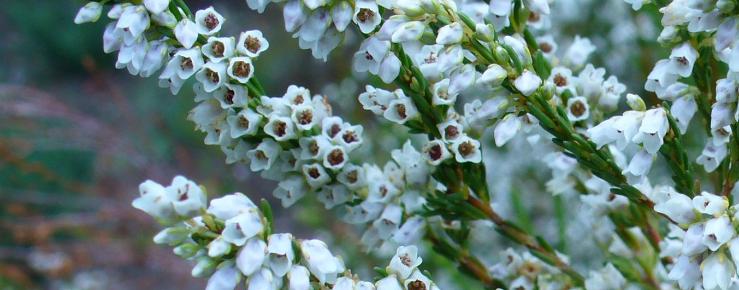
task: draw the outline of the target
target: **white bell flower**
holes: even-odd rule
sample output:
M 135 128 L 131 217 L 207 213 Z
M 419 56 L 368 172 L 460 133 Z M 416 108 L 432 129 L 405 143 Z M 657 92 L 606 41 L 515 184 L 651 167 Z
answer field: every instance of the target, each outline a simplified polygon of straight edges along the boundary
M 736 275 L 734 266 L 728 258 L 723 253 L 713 253 L 705 259 L 701 265 L 703 280 L 702 285 L 704 289 L 723 289 L 721 290 L 729 289 L 732 277 Z
M 695 196 L 692 201 L 694 207 L 698 212 L 715 216 L 718 216 L 724 213 L 729 206 L 729 203 L 726 197 L 717 195 L 703 191 L 700 196 Z
M 228 253 L 231 249 L 231 244 L 221 237 L 219 237 L 211 241 L 208 245 L 208 256 L 211 257 L 215 258 L 220 257 Z
M 362 72 L 368 71 L 373 74 L 377 75 L 380 70 L 380 64 L 389 52 L 390 46 L 389 42 L 380 40 L 376 37 L 369 37 L 364 41 L 363 41 L 358 51 L 354 54 L 353 61 L 353 67 L 355 71 Z
M 445 47 L 441 45 L 424 45 L 419 52 L 413 54 L 413 60 L 423 75 L 425 77 L 430 81 L 439 81 L 442 77 L 443 71 L 440 70 L 440 53 Z
M 575 36 L 573 43 L 569 46 L 563 58 L 564 63 L 568 64 L 571 67 L 575 68 L 579 68 L 583 66 L 587 61 L 591 53 L 597 49 L 588 38 L 584 38 L 579 36 Z
M 170 3 L 170 0 L 144 0 L 143 3 L 146 8 L 154 15 L 163 13 L 166 9 L 167 10 Z
M 391 41 L 395 43 L 400 43 L 419 40 L 425 31 L 427 25 L 420 21 L 409 21 L 399 26 L 396 31 L 392 34 Z
M 651 154 L 645 150 L 641 150 L 636 153 L 629 164 L 627 168 L 623 170 L 623 174 L 630 174 L 636 176 L 644 176 L 649 173 L 654 160 L 655 156 Z
M 234 57 L 229 59 L 229 62 L 227 70 L 225 69 L 230 77 L 243 84 L 247 83 L 254 73 L 254 68 L 250 57 Z
M 620 136 L 616 141 L 616 144 L 619 149 L 622 149 L 632 141 L 639 131 L 643 120 L 645 116 L 645 113 L 640 111 L 626 111 L 619 118 L 615 119 L 613 125 L 615 129 L 619 132 Z
M 351 6 L 348 2 L 338 2 L 332 7 L 331 12 L 331 17 L 333 21 L 335 27 L 337 31 L 341 32 L 345 31 L 347 27 L 353 20 L 353 10 Z
M 300 246 L 304 262 L 309 270 L 316 278 L 321 283 L 333 283 L 336 281 L 338 274 L 344 271 L 345 269 L 343 261 L 338 258 L 333 256 L 328 249 L 327 245 L 323 242 L 319 240 L 300 240 Z
M 396 253 L 391 260 L 389 264 L 386 269 L 388 273 L 398 275 L 398 278 L 405 280 L 409 277 L 412 273 L 422 262 L 422 258 L 418 256 L 418 249 L 414 246 L 401 246 L 397 248 Z M 379 289 L 385 289 L 384 287 Z
M 626 280 L 618 270 L 609 262 L 605 267 L 597 271 L 590 271 L 589 275 L 585 282 L 585 289 L 623 289 L 626 284 Z
M 614 116 L 600 123 L 595 126 L 588 129 L 587 133 L 591 141 L 592 141 L 596 144 L 597 148 L 601 148 L 605 145 L 612 143 L 620 139 L 621 135 L 618 130 L 615 126 L 616 121 L 623 117 L 619 116 Z
M 264 230 L 264 225 L 260 215 L 256 208 L 249 208 L 237 215 L 225 221 L 224 229 L 222 235 L 225 241 L 238 246 L 244 245 L 246 241 L 260 233 Z
M 648 152 L 653 155 L 657 153 L 664 142 L 663 139 L 669 129 L 669 122 L 667 118 L 667 112 L 662 108 L 654 108 L 646 111 L 643 118 L 637 134 L 631 139 L 636 143 L 641 143 Z
M 346 164 L 341 173 L 338 174 L 336 179 L 342 184 L 348 187 L 349 189 L 354 190 L 358 189 L 366 185 L 367 180 L 366 180 L 364 168 L 353 164 Z
M 567 104 L 567 115 L 569 120 L 574 122 L 588 119 L 590 115 L 590 111 L 588 103 L 586 98 L 582 97 L 573 97 L 568 99 Z
M 306 164 L 302 166 L 302 172 L 307 182 L 311 188 L 316 189 L 321 187 L 329 182 L 331 178 L 324 168 L 324 167 L 319 164 Z
M 676 82 L 678 75 L 673 73 L 670 62 L 669 60 L 659 60 L 655 65 L 655 66 L 648 76 L 645 84 L 645 88 L 647 91 L 654 92 L 659 96 L 663 94 L 668 87 L 672 84 Z
M 245 195 L 238 192 L 218 198 L 212 199 L 208 208 L 207 212 L 222 220 L 228 220 L 240 214 L 257 208 L 255 204 Z
M 288 286 L 288 290 L 308 290 L 312 289 L 310 282 L 310 273 L 306 267 L 299 265 L 293 265 L 287 275 L 289 281 Z
M 168 198 L 172 201 L 175 210 L 179 215 L 189 217 L 195 216 L 199 214 L 200 210 L 205 208 L 207 203 L 205 192 L 203 192 L 202 188 L 192 181 L 182 176 L 179 175 L 173 178 L 171 185 L 166 188 Z
M 306 19 L 298 31 L 295 35 L 304 42 L 314 42 L 319 40 L 324 34 L 331 23 L 329 20 L 330 18 L 330 13 L 322 8 L 313 11 Z
M 354 125 L 350 126 L 346 126 L 334 137 L 333 141 L 346 149 L 347 152 L 351 152 L 357 148 L 363 143 L 363 139 L 362 135 L 364 130 L 363 126 L 359 125 Z
M 397 123 L 402 125 L 409 120 L 413 119 L 417 117 L 419 113 L 415 105 L 409 97 L 403 96 L 402 97 L 391 101 L 388 105 L 388 107 L 383 114 L 384 117 L 390 121 Z
M 680 289 L 694 289 L 698 283 L 701 283 L 701 276 L 700 265 L 695 261 L 689 257 L 684 255 L 680 255 L 675 264 L 668 274 L 668 279 L 678 282 Z
M 267 257 L 267 244 L 259 238 L 254 238 L 248 240 L 243 247 L 238 253 L 236 257 L 236 264 L 241 273 L 246 276 L 250 276 L 260 270 Z
M 400 225 L 403 213 L 403 209 L 399 206 L 394 204 L 389 204 L 383 211 L 379 218 L 374 221 L 372 225 L 377 231 L 377 233 L 380 239 L 385 240 L 389 238 L 393 234 L 396 232 Z
M 685 233 L 683 238 L 683 242 L 682 255 L 692 256 L 703 252 L 708 248 L 703 242 L 704 233 L 705 229 L 705 223 L 696 223 L 691 225 Z
M 224 21 L 224 17 L 220 14 L 211 6 L 205 9 L 196 11 L 195 18 L 196 28 L 199 34 L 209 36 L 217 33 L 220 31 Z
M 389 53 L 383 58 L 378 71 L 378 75 L 382 81 L 389 84 L 393 82 L 398 76 L 400 71 L 401 63 L 399 58 L 395 54 Z
M 406 220 L 404 224 L 392 235 L 392 240 L 400 245 L 410 245 L 414 244 L 420 240 L 425 232 L 425 228 L 426 224 L 425 220 L 419 216 L 414 216 Z M 407 209 L 409 204 L 404 204 Z M 408 194 L 404 194 L 404 197 L 408 196 Z M 422 208 L 423 204 L 418 207 Z
M 151 180 L 147 180 L 139 185 L 140 196 L 135 199 L 132 203 L 133 207 L 143 211 L 155 218 L 165 221 L 170 220 L 175 216 L 175 211 L 173 205 L 173 201 L 169 199 L 165 187 Z
M 219 269 L 210 277 L 206 286 L 205 290 L 234 290 L 241 280 L 241 276 L 237 269 L 230 265 Z
M 341 184 L 337 184 L 335 185 L 330 185 L 322 187 L 318 194 L 317 199 L 323 204 L 326 209 L 332 209 L 338 205 L 343 204 L 349 201 L 350 196 L 352 195 L 347 187 Z
M 438 44 L 444 45 L 453 44 L 461 42 L 462 38 L 463 38 L 464 34 L 463 28 L 461 24 L 457 22 L 452 23 L 447 25 L 440 28 L 437 35 L 436 42 Z
M 389 276 L 384 278 L 379 280 L 380 281 L 375 282 L 375 286 L 377 289 L 388 290 L 403 290 L 403 287 L 395 276 L 396 275 L 391 275 Z
M 479 163 L 482 161 L 482 154 L 480 142 L 465 135 L 463 135 L 454 141 L 451 145 L 451 151 L 454 153 L 456 161 L 462 163 L 466 162 Z
M 684 96 L 674 101 L 670 110 L 671 115 L 675 118 L 679 127 L 681 133 L 684 134 L 686 133 L 690 122 L 697 111 L 697 104 L 694 97 L 687 95 L 689 96 Z
M 267 263 L 274 274 L 278 277 L 284 277 L 291 269 L 294 257 L 294 253 L 292 245 L 292 234 L 273 234 L 269 236 L 267 249 L 268 257 Z
M 494 137 L 496 146 L 500 147 L 504 145 L 511 139 L 521 130 L 522 126 L 521 121 L 519 117 L 513 114 L 509 114 L 504 117 L 501 121 L 499 121 L 494 130 Z
M 669 61 L 674 73 L 675 73 L 683 77 L 689 77 L 692 73 L 693 67 L 698 56 L 698 52 L 695 48 L 694 49 L 688 41 L 678 46 L 673 49 L 670 55 Z
M 406 289 L 432 289 L 433 283 L 430 279 L 423 274 L 419 269 L 413 270 L 413 272 L 403 283 Z
M 343 146 L 334 146 L 329 148 L 325 151 L 322 164 L 325 168 L 333 170 L 340 170 L 348 161 L 349 157 L 345 150 Z
M 269 169 L 275 161 L 281 151 L 281 147 L 278 143 L 271 139 L 263 139 L 261 143 L 254 149 L 248 151 L 247 156 L 250 161 L 250 169 L 255 172 Z
M 201 52 L 196 47 L 191 49 L 185 49 L 177 51 L 169 62 L 160 76 L 160 79 L 169 79 L 174 76 L 178 77 L 180 79 L 184 80 L 189 78 L 202 68 L 204 61 Z
M 75 24 L 80 24 L 92 22 L 96 22 L 100 17 L 102 13 L 103 5 L 98 2 L 89 2 L 80 9 L 76 15 L 74 21 Z
M 203 85 L 203 89 L 207 92 L 211 92 L 215 91 L 220 88 L 225 84 L 227 75 L 226 70 L 226 63 L 221 63 L 207 62 L 195 75 L 196 79 Z
M 361 32 L 367 34 L 371 33 L 380 24 L 382 20 L 377 3 L 371 0 L 358 0 L 355 4 L 355 9 L 352 21 L 357 24 Z
M 725 144 L 718 145 L 714 145 L 713 142 L 708 142 L 705 146 L 700 156 L 697 156 L 696 163 L 703 165 L 704 169 L 708 172 L 712 172 L 716 170 L 728 153 L 727 148 Z
M 439 140 L 431 140 L 424 146 L 423 151 L 427 161 L 433 166 L 437 166 L 443 162 L 451 157 L 451 155 L 446 145 L 443 141 Z
M 513 8 L 513 3 L 512 1 L 504 0 L 490 0 L 489 12 L 497 16 L 508 18 Z
M 452 72 L 450 79 L 450 83 L 448 87 L 448 94 L 452 95 L 456 95 L 469 88 L 473 86 L 476 80 L 478 74 L 473 65 L 468 64 L 460 67 Z
M 528 70 L 524 70 L 521 75 L 517 77 L 514 81 L 515 88 L 525 96 L 529 96 L 535 92 L 541 85 L 542 81 L 540 77 L 534 73 Z
M 202 53 L 209 59 L 213 62 L 220 62 L 231 57 L 234 53 L 235 41 L 233 37 L 210 37 L 207 42 L 202 48 Z
M 283 280 L 275 278 L 273 273 L 269 269 L 265 268 L 261 268 L 252 275 L 249 279 L 247 285 L 248 289 L 278 290 L 280 287 Z
M 477 80 L 477 84 L 483 84 L 489 86 L 496 87 L 501 85 L 508 75 L 507 71 L 501 66 L 497 64 L 492 64 L 488 66 L 488 67 Z
M 655 211 L 663 214 L 679 224 L 689 224 L 696 220 L 696 215 L 693 209 L 693 202 L 688 196 L 675 192 L 673 192 L 668 195 L 668 200 L 661 202 L 657 202 L 654 207 Z
M 288 117 L 283 117 L 274 115 L 269 118 L 268 122 L 264 125 L 264 132 L 268 135 L 272 137 L 277 141 L 283 141 L 293 139 L 297 136 L 294 122 Z
M 231 138 L 238 138 L 242 136 L 248 135 L 250 136 L 256 134 L 262 119 L 262 115 L 255 112 L 249 108 L 241 110 L 238 114 L 227 116 L 227 121 L 229 125 L 229 131 Z
M 124 38 L 123 39 L 124 43 L 129 45 L 140 39 L 143 34 L 150 26 L 150 21 L 149 14 L 143 6 L 133 5 L 135 6 L 129 6 L 123 10 L 116 24 L 116 28 L 122 30 Z
M 175 26 L 174 33 L 177 40 L 183 47 L 188 49 L 193 47 L 198 37 L 198 25 L 191 20 L 187 19 L 183 19 Z
M 616 110 L 618 106 L 621 96 L 626 90 L 626 86 L 618 81 L 617 76 L 610 76 L 602 85 L 602 89 L 600 97 L 598 101 L 599 105 L 606 110 L 611 111 Z
M 261 31 L 257 30 L 251 30 L 240 33 L 238 42 L 236 46 L 237 51 L 241 54 L 253 58 L 258 57 L 262 52 L 266 51 L 269 47 L 269 43 L 264 37 Z
M 705 229 L 703 235 L 703 244 L 707 246 L 711 251 L 717 251 L 719 247 L 720 247 L 734 237 L 736 233 L 732 224 L 727 215 L 723 215 L 718 217 L 708 220 L 705 225 Z
M 277 187 L 273 192 L 273 194 L 276 198 L 280 199 L 283 207 L 287 207 L 291 206 L 305 195 L 306 192 L 308 192 L 304 179 L 298 175 L 294 175 L 283 179 L 280 181 Z

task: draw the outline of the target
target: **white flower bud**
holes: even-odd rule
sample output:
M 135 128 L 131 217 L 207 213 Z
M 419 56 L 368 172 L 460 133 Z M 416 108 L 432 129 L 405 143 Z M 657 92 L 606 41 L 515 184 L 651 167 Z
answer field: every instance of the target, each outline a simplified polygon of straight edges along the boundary
M 98 2 L 89 2 L 84 6 L 80 9 L 75 17 L 74 22 L 75 24 L 79 24 L 91 22 L 96 22 L 99 18 L 102 13 L 103 5 Z
M 333 256 L 328 249 L 326 244 L 319 240 L 304 240 L 300 242 L 301 251 L 304 261 L 311 273 L 317 278 L 320 283 L 333 283 L 336 281 L 338 274 L 344 271 L 344 266 L 343 261 Z
M 290 271 L 287 275 L 289 282 L 289 290 L 307 290 L 312 289 L 310 282 L 310 273 L 306 267 L 299 265 L 293 265 Z
M 392 35 L 391 40 L 395 43 L 400 43 L 404 42 L 413 41 L 420 39 L 426 29 L 426 25 L 420 21 L 411 21 L 401 24 L 397 29 Z
M 194 277 L 205 277 L 211 274 L 215 269 L 217 265 L 216 261 L 206 256 L 202 256 L 197 259 L 197 262 L 190 273 Z
M 193 47 L 198 37 L 198 25 L 194 22 L 188 19 L 183 19 L 175 26 L 174 33 L 177 40 L 184 47 L 188 49 Z
M 732 278 L 735 274 L 734 266 L 730 262 L 722 253 L 713 253 L 705 259 L 701 265 L 703 280 L 703 284 L 702 282 L 703 289 L 728 289 Z
M 213 258 L 220 257 L 228 253 L 231 249 L 231 244 L 226 241 L 221 237 L 215 239 L 208 244 L 208 256 L 213 257 Z
M 708 220 L 705 225 L 705 229 L 703 235 L 703 244 L 707 246 L 711 251 L 717 251 L 719 247 L 720 247 L 734 237 L 735 233 L 734 227 L 726 214 L 718 217 Z
M 231 266 L 223 267 L 217 270 L 209 279 L 205 290 L 234 290 L 241 280 L 241 276 L 235 267 Z
M 439 29 L 438 34 L 436 39 L 436 43 L 443 45 L 459 43 L 462 39 L 464 35 L 463 26 L 458 22 L 454 22 Z
M 277 277 L 283 277 L 290 271 L 294 257 L 294 252 L 292 246 L 292 235 L 288 234 L 271 234 L 268 239 L 268 248 L 267 246 L 268 259 L 267 263 Z
M 264 230 L 264 225 L 260 215 L 256 208 L 251 208 L 232 218 L 225 221 L 225 226 L 222 235 L 224 240 L 238 246 L 244 245 L 246 241 L 260 233 Z
M 538 88 L 542 84 L 542 80 L 539 76 L 532 72 L 528 70 L 524 70 L 521 75 L 517 77 L 514 81 L 514 85 L 518 91 L 525 96 L 529 96 L 533 94 Z
M 236 264 L 241 273 L 246 276 L 250 276 L 256 272 L 262 267 L 267 255 L 266 248 L 267 246 L 265 242 L 258 238 L 254 238 L 247 241 L 243 248 L 238 252 L 236 259 Z M 258 289 L 266 289 L 264 288 L 255 288 Z
M 146 8 L 153 14 L 159 14 L 167 10 L 170 3 L 170 0 L 144 0 L 143 3 Z

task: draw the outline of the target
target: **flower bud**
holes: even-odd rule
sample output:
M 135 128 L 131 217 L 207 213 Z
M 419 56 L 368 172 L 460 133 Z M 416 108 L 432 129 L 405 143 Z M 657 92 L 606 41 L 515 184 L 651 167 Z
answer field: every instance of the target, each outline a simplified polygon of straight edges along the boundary
M 646 106 L 644 102 L 641 97 L 635 94 L 627 94 L 626 98 L 627 104 L 632 110 L 639 111 L 644 111 L 646 110 Z
M 184 227 L 168 227 L 158 233 L 154 236 L 153 241 L 157 244 L 161 244 L 176 245 L 181 243 L 188 237 L 190 233 L 188 229 Z
M 198 244 L 192 243 L 185 243 L 178 246 L 173 249 L 174 254 L 184 259 L 187 259 L 193 257 L 200 250 L 200 246 Z
M 194 277 L 204 277 L 208 276 L 213 273 L 217 265 L 216 261 L 206 256 L 201 256 L 203 257 L 198 258 L 195 267 L 192 269 L 191 274 Z

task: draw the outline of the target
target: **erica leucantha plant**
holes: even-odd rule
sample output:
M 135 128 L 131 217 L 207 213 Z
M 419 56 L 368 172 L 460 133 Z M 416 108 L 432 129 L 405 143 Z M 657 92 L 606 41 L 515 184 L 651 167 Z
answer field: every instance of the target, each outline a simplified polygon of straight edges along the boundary
M 739 176 L 739 17 L 737 0 L 625 0 L 635 11 L 620 11 L 628 17 L 651 12 L 663 26 L 655 39 L 639 39 L 641 45 L 665 48 L 670 56 L 648 65 L 651 70 L 641 82 L 648 99 L 633 93 L 613 75 L 588 61 L 598 46 L 585 37 L 564 38 L 567 13 L 587 15 L 592 1 L 556 0 L 288 0 L 246 0 L 245 10 L 282 9 L 285 29 L 317 58 L 330 62 L 332 49 L 352 43 L 345 35 L 352 34 L 361 41 L 352 61 L 354 71 L 377 76 L 356 98 L 361 107 L 402 128 L 412 137 L 387 154 L 387 164 L 372 163 L 375 157 L 359 146 L 371 139 L 362 125 L 351 123 L 334 114 L 328 98 L 298 85 L 286 85 L 284 92 L 266 92 L 257 77 L 260 54 L 269 53 L 270 43 L 258 29 L 234 35 L 222 34 L 226 19 L 212 7 L 192 12 L 184 0 L 106 0 L 87 3 L 76 16 L 75 23 L 96 22 L 104 13 L 110 21 L 103 34 L 103 50 L 117 55 L 116 67 L 144 77 L 158 77 L 160 85 L 175 94 L 191 82 L 196 104 L 188 117 L 205 136 L 204 143 L 221 147 L 228 163 L 244 163 L 264 178 L 278 182 L 273 194 L 284 207 L 299 207 L 302 199 L 315 199 L 361 232 L 362 248 L 379 255 L 392 249 L 387 268 L 377 267 L 377 277 L 358 277 L 324 242 L 276 232 L 269 204 L 256 203 L 240 192 L 209 199 L 205 188 L 179 175 L 167 186 L 147 180 L 132 205 L 152 216 L 165 227 L 153 241 L 171 246 L 176 255 L 193 262 L 192 276 L 208 278 L 207 289 L 435 289 L 464 289 L 471 284 L 456 285 L 454 280 L 436 284 L 419 256 L 435 252 L 445 257 L 470 279 L 487 289 L 739 289 L 739 215 L 732 199 Z M 524 197 L 554 207 L 548 230 L 534 230 Z M 551 177 L 538 188 L 514 172 L 526 162 L 548 170 Z M 618 59 L 618 46 L 600 54 Z M 617 42 L 638 42 L 627 32 Z M 491 248 L 501 253 L 492 259 L 483 257 Z

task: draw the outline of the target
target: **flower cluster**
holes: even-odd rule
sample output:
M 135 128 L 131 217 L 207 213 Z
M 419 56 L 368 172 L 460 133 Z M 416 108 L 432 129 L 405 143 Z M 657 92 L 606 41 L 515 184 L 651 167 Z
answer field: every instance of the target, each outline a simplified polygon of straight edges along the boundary
M 244 279 L 248 289 L 284 289 L 303 290 L 329 287 L 336 290 L 413 289 L 439 289 L 437 285 L 418 269 L 422 261 L 415 246 L 399 247 L 386 269 L 384 277 L 374 283 L 360 280 L 347 270 L 342 259 L 332 254 L 325 243 L 319 240 L 301 240 L 288 233 L 272 234 L 270 217 L 264 214 L 261 209 L 242 193 L 235 193 L 212 199 L 206 208 L 205 189 L 182 176 L 177 176 L 167 188 L 150 180 L 140 184 L 140 196 L 133 201 L 133 206 L 151 215 L 168 226 L 153 238 L 156 243 L 170 245 L 177 256 L 196 262 L 191 274 L 196 277 L 210 277 L 206 290 L 232 290 Z

